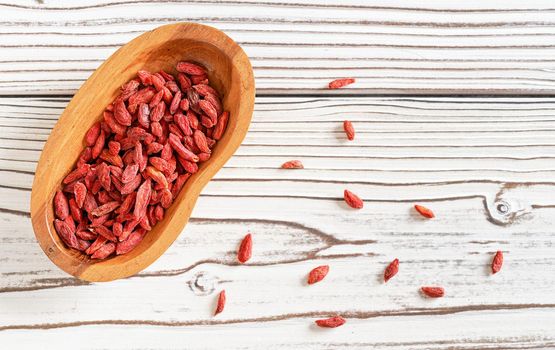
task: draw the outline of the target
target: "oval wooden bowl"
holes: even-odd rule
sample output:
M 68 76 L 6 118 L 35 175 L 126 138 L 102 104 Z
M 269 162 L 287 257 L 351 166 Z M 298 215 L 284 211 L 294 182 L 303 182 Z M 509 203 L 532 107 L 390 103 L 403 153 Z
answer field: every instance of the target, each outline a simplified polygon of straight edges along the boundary
M 59 267 L 71 275 L 87 281 L 108 281 L 133 275 L 150 265 L 169 248 L 186 224 L 196 201 L 202 189 L 238 148 L 245 136 L 249 126 L 254 105 L 255 90 L 253 74 L 249 59 L 240 46 L 222 32 L 207 26 L 190 23 L 179 23 L 163 26 L 139 36 L 119 49 L 98 68 L 82 86 L 70 102 L 59 119 L 43 149 L 36 171 L 31 196 L 31 218 L 36 237 L 47 256 Z M 78 251 L 67 248 L 57 235 L 53 225 L 54 214 L 52 201 L 56 191 L 60 188 L 62 179 L 70 172 L 84 146 L 83 140 L 85 133 L 96 121 L 101 120 L 104 109 L 118 95 L 120 86 L 134 77 L 139 69 L 158 71 L 162 69 L 174 73 L 176 63 L 183 60 L 197 61 L 207 68 L 210 82 L 222 94 L 224 109 L 230 111 L 230 117 L 226 131 L 213 150 L 212 157 L 200 165 L 199 171 L 188 180 L 176 200 L 166 212 L 165 218 L 154 226 L 137 247 L 129 253 L 100 261 L 92 260 Z

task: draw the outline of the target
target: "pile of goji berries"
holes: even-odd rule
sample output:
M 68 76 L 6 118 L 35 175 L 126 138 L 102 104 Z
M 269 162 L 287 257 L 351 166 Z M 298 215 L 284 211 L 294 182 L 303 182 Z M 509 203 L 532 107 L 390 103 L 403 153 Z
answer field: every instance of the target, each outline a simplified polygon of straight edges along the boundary
M 120 95 L 103 112 L 103 121 L 95 123 L 85 134 L 85 147 L 78 160 L 74 170 L 64 178 L 62 188 L 54 196 L 55 229 L 66 245 L 87 254 L 93 259 L 104 259 L 114 254 L 118 255 L 127 253 L 137 246 L 154 225 L 164 218 L 165 211 L 173 202 L 189 177 L 198 171 L 198 164 L 209 159 L 214 145 L 223 136 L 230 114 L 224 110 L 218 92 L 210 86 L 206 70 L 199 65 L 189 62 L 179 62 L 176 67 L 178 74 L 174 76 L 164 71 L 153 73 L 142 70 L 137 73 L 137 77 L 122 86 Z

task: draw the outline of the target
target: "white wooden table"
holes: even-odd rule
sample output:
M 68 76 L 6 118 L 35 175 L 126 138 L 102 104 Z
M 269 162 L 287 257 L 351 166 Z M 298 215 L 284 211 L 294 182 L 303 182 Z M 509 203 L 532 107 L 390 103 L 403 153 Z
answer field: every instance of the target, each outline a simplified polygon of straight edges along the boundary
M 59 1 L 4 0 L 0 6 L 0 349 L 369 349 L 524 349 L 555 348 L 555 4 L 551 1 L 413 1 L 239 0 L 153 1 L 109 0 Z M 194 21 L 221 28 L 244 47 L 256 71 L 257 99 L 251 130 L 238 152 L 205 189 L 183 234 L 157 262 L 136 277 L 114 282 L 89 284 L 67 276 L 49 261 L 36 243 L 29 219 L 29 202 L 35 165 L 48 134 L 75 90 L 106 57 L 138 34 L 173 21 Z M 254 233 L 254 257 L 247 266 L 236 266 L 235 249 L 247 230 Z M 348 319 L 346 326 L 332 330 L 316 329 L 313 320 L 337 313 Z M 309 269 L 324 263 L 332 267 L 324 282 L 308 287 L 303 282 Z M 343 188 L 350 188 L 366 200 L 363 211 L 348 210 L 342 200 Z M 419 286 L 439 283 L 446 288 L 446 297 L 435 300 L 421 298 Z M 323 88 L 330 79 L 349 76 L 359 79 L 354 86 L 333 92 Z M 385 286 L 381 281 L 384 268 L 396 256 L 401 262 L 400 273 Z M 500 273 L 491 277 L 488 266 L 496 249 L 505 251 L 505 265 Z M 438 218 L 424 222 L 410 208 L 416 201 L 434 209 Z M 229 297 L 225 312 L 215 318 L 211 316 L 218 291 L 224 287 Z M 355 142 L 346 142 L 340 126 L 345 118 L 353 121 L 358 132 Z M 280 171 L 279 165 L 289 159 L 301 159 L 307 168 L 301 171 Z

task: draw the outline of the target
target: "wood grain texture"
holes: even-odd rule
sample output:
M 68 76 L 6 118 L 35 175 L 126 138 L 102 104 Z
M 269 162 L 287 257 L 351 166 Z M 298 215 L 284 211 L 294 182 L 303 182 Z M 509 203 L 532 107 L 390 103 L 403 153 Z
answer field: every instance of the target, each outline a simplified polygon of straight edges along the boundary
M 180 21 L 189 21 L 211 25 L 223 30 L 243 47 L 252 60 L 259 94 L 477 94 L 554 94 L 555 7 L 551 1 L 469 1 L 449 2 L 434 0 L 419 4 L 409 0 L 380 1 L 351 0 L 317 1 L 299 0 L 291 3 L 279 0 L 206 0 L 184 1 L 105 0 L 25 2 L 6 0 L 0 3 L 0 93 L 12 95 L 45 94 L 72 94 L 101 62 L 118 48 L 135 37 L 162 24 Z M 355 76 L 359 81 L 345 90 L 330 92 L 324 88 L 331 79 Z
M 257 348 L 284 349 L 288 348 L 495 349 L 554 348 L 555 286 L 554 274 L 555 172 L 555 98 L 329 98 L 275 97 L 258 99 L 251 129 L 239 151 L 206 187 L 196 205 L 189 225 L 168 252 L 139 276 L 115 282 L 90 284 L 68 277 L 49 262 L 34 240 L 29 219 L 29 200 L 34 168 L 47 135 L 69 99 L 38 96 L 34 98 L 0 98 L 0 218 L 2 222 L 0 252 L 0 341 L 30 347 L 45 343 L 61 345 L 96 338 L 87 348 Z M 235 259 L 237 246 L 248 229 L 254 236 L 253 259 L 245 266 L 238 266 Z M 331 332 L 314 328 L 312 320 L 337 313 L 344 315 L 349 323 Z M 310 269 L 325 262 L 331 266 L 329 275 L 319 284 L 308 286 L 304 282 Z M 359 211 L 349 210 L 341 199 L 344 187 L 353 190 L 365 200 L 365 208 Z M 447 296 L 438 300 L 423 299 L 417 289 L 424 284 L 443 284 Z M 384 267 L 396 256 L 401 260 L 400 273 L 385 286 L 381 281 Z M 424 203 L 435 211 L 437 219 L 425 222 L 410 209 L 414 202 Z M 489 264 L 496 249 L 505 251 L 505 266 L 496 276 L 489 275 Z M 217 294 L 224 287 L 229 297 L 225 312 L 215 318 L 211 317 Z M 352 120 L 358 133 L 354 142 L 347 142 L 341 130 L 343 119 Z M 280 170 L 278 165 L 289 159 L 302 159 L 305 170 Z

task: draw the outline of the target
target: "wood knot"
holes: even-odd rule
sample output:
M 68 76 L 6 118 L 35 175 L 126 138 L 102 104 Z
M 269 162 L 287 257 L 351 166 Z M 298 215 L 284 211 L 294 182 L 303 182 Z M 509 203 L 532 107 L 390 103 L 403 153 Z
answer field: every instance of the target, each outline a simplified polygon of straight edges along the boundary
M 510 204 L 505 201 L 501 201 L 497 203 L 495 209 L 496 207 L 496 212 L 500 215 L 507 215 L 510 211 Z
M 505 184 L 493 198 L 486 199 L 486 208 L 489 214 L 490 220 L 492 223 L 503 226 L 512 224 L 522 217 L 522 216 L 531 212 L 531 206 L 526 204 L 523 198 L 520 197 L 520 191 L 514 191 L 515 185 L 509 184 Z
M 196 295 L 205 296 L 203 295 L 208 295 L 214 292 L 217 279 L 213 276 L 206 272 L 200 272 L 196 273 L 188 283 L 190 290 Z

